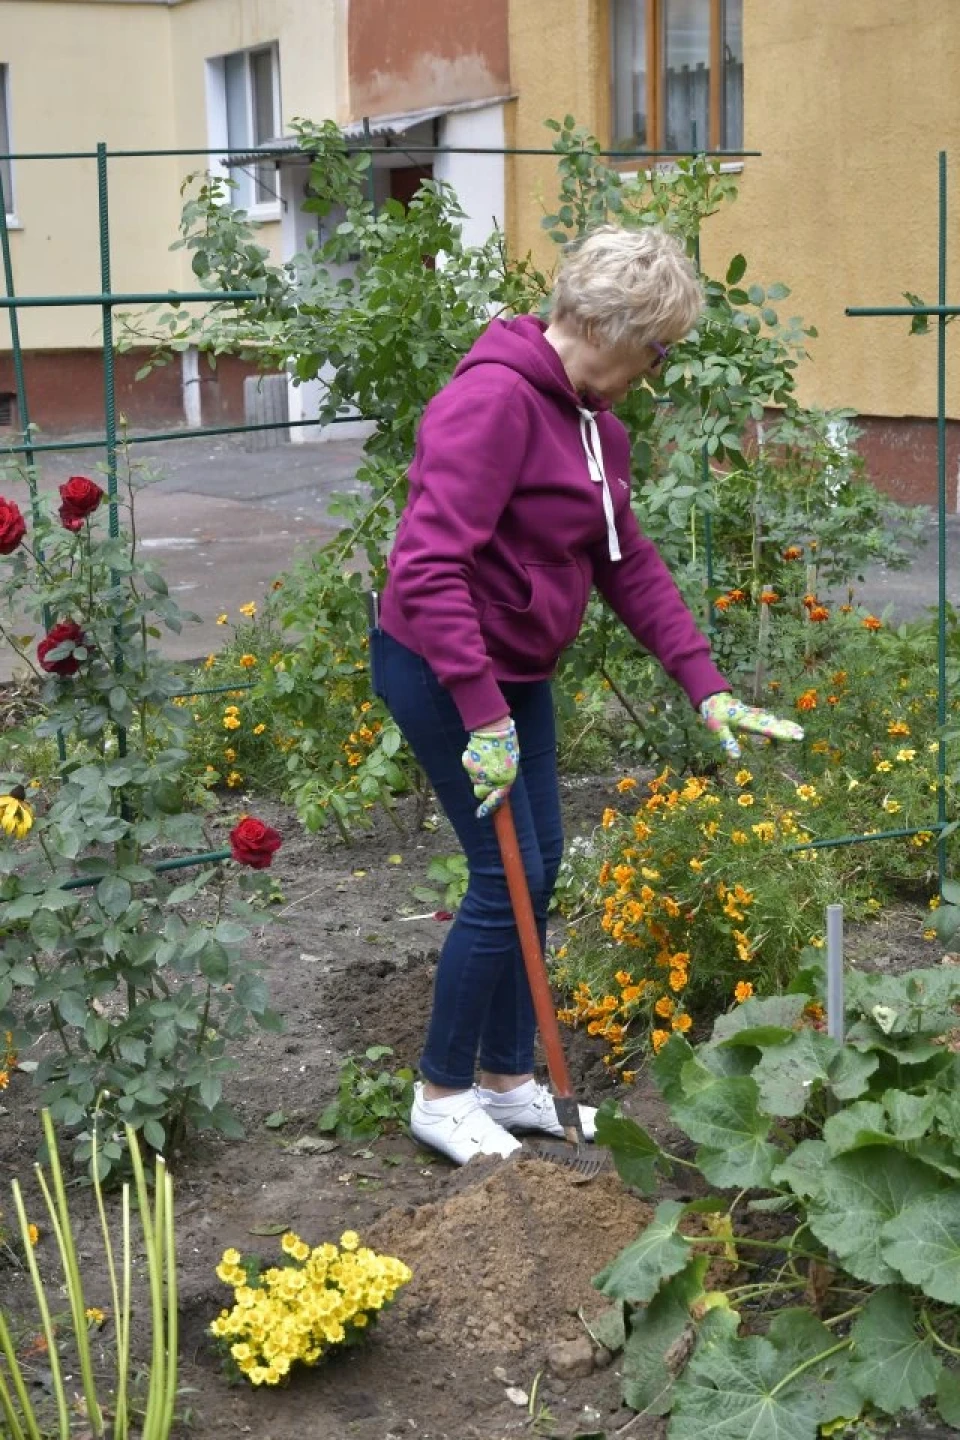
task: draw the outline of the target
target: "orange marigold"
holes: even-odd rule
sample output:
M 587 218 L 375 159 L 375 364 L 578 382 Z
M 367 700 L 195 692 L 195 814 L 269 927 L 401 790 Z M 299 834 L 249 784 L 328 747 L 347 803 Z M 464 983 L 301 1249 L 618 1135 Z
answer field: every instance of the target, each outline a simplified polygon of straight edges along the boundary
M 675 1012 L 675 1003 L 669 996 L 665 995 L 659 998 L 654 1006 L 655 1013 L 664 1018 L 669 1018 Z
M 616 787 L 619 793 L 625 793 L 635 788 L 638 782 L 635 778 L 627 776 L 620 780 Z
M 674 1016 L 671 1022 L 671 1027 L 673 1031 L 684 1033 L 688 1031 L 692 1026 L 692 1019 L 690 1015 L 684 1012 L 680 1012 Z
M 829 619 L 829 609 L 821 605 L 815 605 L 809 609 L 809 620 L 813 623 L 823 622 Z
M 738 1003 L 742 1003 L 751 997 L 754 993 L 753 986 L 750 982 L 741 980 L 737 983 L 734 993 L 734 998 Z
M 796 708 L 801 711 L 808 711 L 817 708 L 817 693 L 816 689 L 809 689 L 799 696 L 796 702 Z
M 657 1053 L 670 1038 L 670 1032 L 663 1029 L 654 1029 L 651 1034 L 651 1041 L 654 1052 Z
M 883 626 L 883 622 L 878 618 L 872 615 L 869 615 L 862 620 L 862 627 L 870 631 L 877 631 Z
M 786 561 L 795 561 L 801 559 L 804 552 L 802 547 L 798 546 L 788 546 L 782 553 L 782 558 Z
M 780 597 L 777 592 L 771 589 L 764 589 L 761 594 L 760 599 L 760 604 L 769 606 L 778 603 Z

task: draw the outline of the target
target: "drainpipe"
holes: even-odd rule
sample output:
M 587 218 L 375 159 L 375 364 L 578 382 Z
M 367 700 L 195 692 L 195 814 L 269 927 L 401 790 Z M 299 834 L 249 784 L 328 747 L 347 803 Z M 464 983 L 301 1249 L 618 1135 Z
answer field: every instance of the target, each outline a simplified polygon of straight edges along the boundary
M 182 352 L 182 400 L 185 425 L 195 429 L 202 425 L 202 408 L 201 383 L 199 369 L 199 352 L 196 346 L 191 346 Z

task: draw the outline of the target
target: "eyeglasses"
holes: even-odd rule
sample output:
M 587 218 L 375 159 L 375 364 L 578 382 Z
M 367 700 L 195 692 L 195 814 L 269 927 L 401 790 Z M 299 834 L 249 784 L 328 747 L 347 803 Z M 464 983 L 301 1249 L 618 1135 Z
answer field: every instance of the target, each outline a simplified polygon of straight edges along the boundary
M 669 357 L 671 347 L 662 345 L 656 342 L 651 342 L 650 348 L 656 352 L 656 358 L 653 364 L 649 367 L 651 373 L 657 373 L 667 361 Z

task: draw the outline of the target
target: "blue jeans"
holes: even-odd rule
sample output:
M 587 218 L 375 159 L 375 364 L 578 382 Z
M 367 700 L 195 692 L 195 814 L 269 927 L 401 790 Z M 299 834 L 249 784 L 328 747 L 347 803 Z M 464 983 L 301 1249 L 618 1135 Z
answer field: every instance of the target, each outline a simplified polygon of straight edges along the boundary
M 533 1071 L 535 1016 L 493 821 L 476 819 L 477 801 L 460 759 L 468 738 L 455 704 L 426 661 L 379 629 L 370 636 L 375 691 L 386 703 L 410 747 L 428 777 L 467 857 L 469 878 L 467 890 L 442 949 L 435 981 L 433 1010 L 419 1068 L 427 1080 L 442 1087 L 469 1088 L 474 1082 L 476 1066 L 493 1074 L 524 1074 Z M 541 938 L 545 944 L 547 910 L 562 856 L 563 840 L 557 777 L 555 720 L 549 680 L 500 685 L 519 732 L 520 769 L 510 795 L 519 842 Z

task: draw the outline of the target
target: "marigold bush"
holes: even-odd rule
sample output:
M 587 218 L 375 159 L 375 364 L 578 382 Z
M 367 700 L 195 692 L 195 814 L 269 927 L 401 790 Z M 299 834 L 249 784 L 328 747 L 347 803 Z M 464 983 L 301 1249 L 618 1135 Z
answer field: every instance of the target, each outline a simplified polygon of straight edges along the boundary
M 559 1017 L 605 1039 L 610 1047 L 606 1060 L 630 1073 L 635 1057 L 663 1045 L 672 1033 L 682 1032 L 752 995 L 785 987 L 805 946 L 821 944 L 824 906 L 842 896 L 851 917 L 869 913 L 869 894 L 850 852 L 801 848 L 812 837 L 807 822 L 814 802 L 813 787 L 784 781 L 769 771 L 760 784 L 745 764 L 730 778 L 674 777 L 666 769 L 649 785 L 649 796 L 629 815 L 608 808 L 590 847 L 577 849 L 566 866 L 561 887 L 562 904 L 571 915 L 567 939 L 558 953 L 558 980 L 571 997 Z M 627 797 L 638 785 L 626 776 L 618 788 Z

